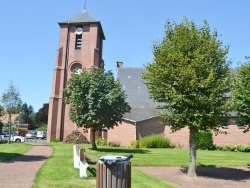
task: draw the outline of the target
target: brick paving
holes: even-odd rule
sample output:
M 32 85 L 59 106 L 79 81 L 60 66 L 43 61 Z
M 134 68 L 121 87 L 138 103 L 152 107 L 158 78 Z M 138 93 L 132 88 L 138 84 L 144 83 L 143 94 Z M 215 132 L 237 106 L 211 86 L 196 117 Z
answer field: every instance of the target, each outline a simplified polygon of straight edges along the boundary
M 28 152 L 21 156 L 19 156 L 11 160 L 0 163 L 0 187 L 3 188 L 28 188 L 32 187 L 34 178 L 35 178 L 36 173 L 46 160 L 52 153 L 52 151 L 53 151 L 51 147 L 45 144 L 40 144 L 36 143 L 38 144 L 32 144 L 33 146 Z
M 211 167 L 201 167 L 197 168 L 196 172 L 197 176 L 196 178 L 192 178 L 187 176 L 187 168 L 181 167 L 135 167 L 144 172 L 180 186 L 180 187 L 185 188 L 212 188 L 210 187 L 217 188 L 250 188 L 250 167 L 217 167 L 219 168 Z
M 160 178 L 184 188 L 208 188 L 212 187 L 217 188 L 246 188 L 250 187 L 250 167 L 220 167 L 216 168 L 212 167 L 199 167 L 196 172 L 197 172 L 197 178 L 191 178 L 186 175 L 187 168 L 182 167 L 135 167 L 144 172 L 149 174 Z M 32 187 L 35 177 L 36 173 L 46 160 L 52 153 L 52 149 L 49 145 L 43 144 L 35 143 L 31 149 L 26 153 L 11 160 L 1 163 L 0 164 L 0 187 L 17 188 L 28 188 Z

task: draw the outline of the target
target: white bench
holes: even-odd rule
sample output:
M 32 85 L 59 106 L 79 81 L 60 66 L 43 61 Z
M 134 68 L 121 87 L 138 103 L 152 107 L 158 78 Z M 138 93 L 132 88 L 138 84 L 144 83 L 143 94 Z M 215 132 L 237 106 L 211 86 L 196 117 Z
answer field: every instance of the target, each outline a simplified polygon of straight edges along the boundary
M 80 177 L 87 177 L 87 169 L 89 166 L 89 164 L 95 164 L 98 162 L 96 161 L 91 159 L 84 154 L 85 150 L 85 149 L 80 147 L 76 145 L 74 145 L 73 148 L 74 165 L 74 168 L 80 169 Z

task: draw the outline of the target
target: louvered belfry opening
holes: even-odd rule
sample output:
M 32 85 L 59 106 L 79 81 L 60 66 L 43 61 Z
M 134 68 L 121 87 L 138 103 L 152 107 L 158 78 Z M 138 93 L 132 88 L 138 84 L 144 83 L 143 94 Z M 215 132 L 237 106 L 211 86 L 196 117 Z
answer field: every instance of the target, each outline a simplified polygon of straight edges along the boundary
M 76 49 L 81 49 L 82 43 L 82 34 L 76 34 L 75 48 Z

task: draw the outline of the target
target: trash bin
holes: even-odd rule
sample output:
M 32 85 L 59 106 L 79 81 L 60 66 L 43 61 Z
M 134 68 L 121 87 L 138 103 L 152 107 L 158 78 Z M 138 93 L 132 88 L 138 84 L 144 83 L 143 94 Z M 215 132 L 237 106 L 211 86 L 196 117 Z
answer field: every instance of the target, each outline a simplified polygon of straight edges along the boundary
M 100 157 L 99 158 L 97 163 L 96 182 L 96 188 L 131 188 L 131 163 L 129 159 L 133 157 L 132 153 L 124 156 L 118 156 L 108 155 Z

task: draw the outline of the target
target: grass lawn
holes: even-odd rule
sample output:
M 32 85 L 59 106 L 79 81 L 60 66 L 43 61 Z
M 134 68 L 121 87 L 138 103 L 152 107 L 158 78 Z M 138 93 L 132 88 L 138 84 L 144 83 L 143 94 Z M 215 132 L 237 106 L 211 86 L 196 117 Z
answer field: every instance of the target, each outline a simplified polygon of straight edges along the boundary
M 132 164 L 132 187 L 134 188 L 171 187 L 177 187 L 165 181 L 141 172 L 134 167 L 139 166 L 187 166 L 189 159 L 189 151 L 182 149 L 133 149 L 117 147 L 119 148 L 111 147 L 99 146 L 97 151 L 91 150 L 91 145 L 85 144 L 79 146 L 86 148 L 87 155 L 94 159 L 98 159 L 99 156 L 104 156 L 108 154 L 112 154 L 118 156 L 132 153 L 134 157 L 130 160 Z M 73 145 L 58 143 L 50 143 L 54 150 L 53 154 L 38 173 L 37 173 L 35 181 L 34 188 L 47 187 L 84 187 L 88 187 L 95 188 L 95 174 L 90 172 L 95 170 L 95 165 L 91 166 L 92 170 L 88 171 L 89 178 L 79 178 L 79 170 L 73 168 Z M 216 151 L 197 151 L 197 163 L 202 166 L 246 166 L 250 164 L 249 153 Z
M 188 166 L 189 154 L 188 150 L 180 149 L 132 149 L 119 147 L 119 148 L 99 146 L 97 151 L 91 150 L 91 145 L 88 144 L 80 145 L 79 146 L 86 148 L 87 155 L 97 160 L 99 156 L 104 156 L 108 154 L 112 154 L 118 156 L 132 153 L 134 157 L 130 160 L 132 165 L 132 187 L 134 188 L 169 187 L 176 187 L 176 186 L 163 180 L 157 178 L 146 174 L 136 169 L 135 166 Z M 70 188 L 85 187 L 94 188 L 96 183 L 95 176 L 95 165 L 92 165 L 88 172 L 89 178 L 79 178 L 79 170 L 73 167 L 73 145 L 60 143 L 49 143 L 53 148 L 53 153 L 49 159 L 45 163 L 36 175 L 35 181 L 33 188 L 43 188 L 51 187 Z M 219 167 L 246 166 L 250 166 L 250 162 L 249 153 L 221 151 L 205 151 L 197 150 L 197 162 L 198 166 L 214 166 Z M 15 153 L 21 149 L 16 146 L 22 146 L 22 152 L 27 148 L 26 144 L 13 144 L 9 145 L 5 144 L 0 144 L 0 161 L 6 160 L 2 156 L 2 154 L 7 155 L 8 152 Z
M 4 143 L 0 143 L 0 163 L 15 157 L 21 155 L 29 150 L 32 146 L 30 144 L 18 143 L 11 142 L 10 144 Z

